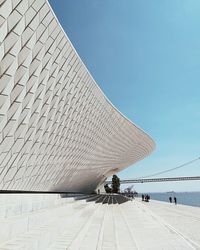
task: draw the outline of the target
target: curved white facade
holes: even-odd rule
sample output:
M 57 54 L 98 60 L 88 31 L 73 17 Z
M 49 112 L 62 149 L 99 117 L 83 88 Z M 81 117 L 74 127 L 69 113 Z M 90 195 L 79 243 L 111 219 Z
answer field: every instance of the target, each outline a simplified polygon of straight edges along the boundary
M 121 114 L 107 99 L 99 88 L 81 60 L 60 25 L 46 0 L 0 0 L 0 125 L 0 190 L 77 191 L 92 191 L 108 176 L 142 159 L 151 153 L 154 148 L 154 143 L 150 137 Z

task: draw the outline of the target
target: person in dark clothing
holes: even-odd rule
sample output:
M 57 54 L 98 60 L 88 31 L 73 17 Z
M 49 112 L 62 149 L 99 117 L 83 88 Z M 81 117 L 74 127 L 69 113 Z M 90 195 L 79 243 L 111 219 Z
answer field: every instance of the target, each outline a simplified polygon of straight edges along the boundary
M 177 199 L 178 198 L 174 197 L 174 202 L 176 206 L 177 203 Z
M 172 202 L 172 197 L 169 197 L 169 200 L 171 204 Z
M 144 194 L 142 194 L 142 201 L 144 201 Z
M 146 196 L 145 194 L 145 201 L 148 202 L 149 202 L 150 198 L 151 197 L 147 194 Z

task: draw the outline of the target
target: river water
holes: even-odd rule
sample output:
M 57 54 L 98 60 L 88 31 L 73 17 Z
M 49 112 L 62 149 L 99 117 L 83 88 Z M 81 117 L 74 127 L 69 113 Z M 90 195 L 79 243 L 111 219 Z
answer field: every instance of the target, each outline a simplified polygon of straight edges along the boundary
M 200 192 L 170 192 L 166 193 L 147 193 L 150 195 L 151 199 L 167 202 L 169 202 L 169 197 L 171 196 L 173 200 L 173 197 L 176 197 L 177 199 L 177 203 L 185 205 L 200 207 Z M 140 194 L 139 196 L 140 198 L 142 194 Z

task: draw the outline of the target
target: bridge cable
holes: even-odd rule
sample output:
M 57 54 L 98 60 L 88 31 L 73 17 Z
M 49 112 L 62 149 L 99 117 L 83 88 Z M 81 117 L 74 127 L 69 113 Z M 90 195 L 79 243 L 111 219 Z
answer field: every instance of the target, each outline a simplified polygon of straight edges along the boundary
M 169 169 L 159 172 L 146 176 L 140 177 L 136 179 L 139 179 L 147 178 L 159 175 L 165 173 L 173 171 L 180 168 L 184 167 L 197 161 L 200 160 L 200 157 L 197 158 L 191 161 L 185 163 L 176 167 Z

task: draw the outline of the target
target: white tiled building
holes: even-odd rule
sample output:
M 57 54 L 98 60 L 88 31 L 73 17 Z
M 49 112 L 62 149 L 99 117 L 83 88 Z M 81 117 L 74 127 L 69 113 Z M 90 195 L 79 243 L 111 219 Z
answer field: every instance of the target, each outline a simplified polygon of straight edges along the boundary
M 134 163 L 150 154 L 154 148 L 154 143 L 150 137 L 126 118 L 109 102 L 96 83 L 81 60 L 56 18 L 47 0 L 0 0 L 0 190 L 79 191 L 92 191 L 109 176 Z

